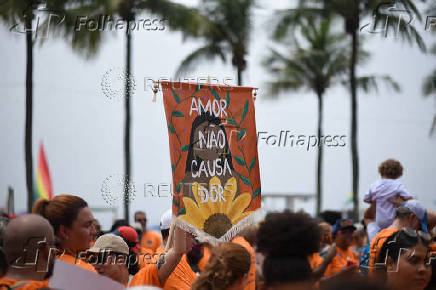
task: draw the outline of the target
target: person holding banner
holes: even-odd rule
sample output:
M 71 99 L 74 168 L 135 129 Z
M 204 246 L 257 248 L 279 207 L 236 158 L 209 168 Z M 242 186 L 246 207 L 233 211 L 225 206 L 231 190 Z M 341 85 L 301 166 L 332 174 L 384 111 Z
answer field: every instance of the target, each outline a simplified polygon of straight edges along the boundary
M 194 240 L 193 236 L 179 228 L 172 226 L 174 229 L 173 236 L 174 234 L 174 240 L 173 245 L 161 259 L 159 260 L 157 264 L 148 264 L 139 271 L 133 278 L 130 284 L 130 287 L 139 286 L 151 286 L 162 287 L 179 263 L 184 253 L 189 252 L 194 244 Z M 169 239 L 171 244 L 172 237 L 170 235 Z
M 52 200 L 39 199 L 33 207 L 32 212 L 40 215 L 46 218 L 53 227 L 55 235 L 59 240 L 58 248 L 61 252 L 57 258 L 63 261 L 83 268 L 92 272 L 96 272 L 93 266 L 82 260 L 86 258 L 86 252 L 90 247 L 92 240 L 96 233 L 93 222 L 94 218 L 88 206 L 87 202 L 80 197 L 67 194 L 56 195 Z
M 210 253 L 208 244 L 195 242 L 193 246 L 190 251 L 183 255 L 179 263 L 172 273 L 168 278 L 163 288 L 166 290 L 190 290 L 193 282 L 202 271 L 209 260 Z
M 51 275 L 53 270 L 54 252 L 54 239 L 53 228 L 46 219 L 34 214 L 24 214 L 12 220 L 6 228 L 4 236 L 4 250 L 9 266 L 5 276 L 0 279 L 0 290 L 5 288 L 12 289 L 18 288 L 23 290 L 30 289 L 35 289 L 48 287 L 48 279 Z
M 257 148 L 253 95 L 253 87 L 235 87 L 205 84 L 177 83 L 161 81 L 167 123 L 174 193 L 172 207 L 175 224 L 196 236 L 199 241 L 214 244 L 221 242 L 230 242 L 245 226 L 252 224 L 254 211 L 260 207 L 261 193 Z

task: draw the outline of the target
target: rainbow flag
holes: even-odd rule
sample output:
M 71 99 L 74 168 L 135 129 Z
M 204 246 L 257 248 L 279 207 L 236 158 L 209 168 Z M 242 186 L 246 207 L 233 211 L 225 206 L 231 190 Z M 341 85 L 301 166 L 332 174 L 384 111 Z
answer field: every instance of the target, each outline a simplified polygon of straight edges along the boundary
M 36 201 L 41 198 L 52 199 L 53 195 L 52 187 L 49 169 L 44 150 L 43 144 L 41 142 L 39 149 L 37 164 L 36 184 L 36 188 L 35 192 L 34 201 Z

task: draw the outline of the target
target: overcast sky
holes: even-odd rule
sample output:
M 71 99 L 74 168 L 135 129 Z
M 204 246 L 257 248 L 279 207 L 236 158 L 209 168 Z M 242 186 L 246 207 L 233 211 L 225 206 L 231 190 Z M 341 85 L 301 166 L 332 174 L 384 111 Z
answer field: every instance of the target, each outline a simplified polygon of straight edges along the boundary
M 103 76 L 110 68 L 123 68 L 125 56 L 125 37 L 122 31 L 108 32 L 97 56 L 87 60 L 77 54 L 62 39 L 51 39 L 42 46 L 36 45 L 34 51 L 34 118 L 33 151 L 35 171 L 39 141 L 44 143 L 55 193 L 72 193 L 84 197 L 92 207 L 108 208 L 100 192 L 104 179 L 110 176 L 120 176 L 123 172 L 123 129 L 124 111 L 122 98 L 109 99 L 102 93 L 101 84 Z M 436 135 L 429 137 L 431 122 L 436 110 L 434 98 L 423 98 L 421 91 L 422 79 L 434 69 L 436 62 L 433 56 L 423 54 L 417 49 L 397 41 L 393 35 L 383 38 L 365 33 L 364 47 L 372 53 L 372 58 L 368 65 L 359 68 L 358 75 L 388 74 L 402 85 L 401 94 L 381 87 L 378 94 L 359 95 L 360 202 L 371 183 L 378 178 L 377 165 L 389 157 L 398 158 L 406 168 L 402 180 L 410 192 L 432 209 L 436 211 Z M 133 72 L 137 83 L 132 105 L 132 167 L 136 196 L 130 211 L 141 209 L 147 211 L 151 224 L 157 224 L 160 216 L 171 204 L 170 197 L 144 197 L 144 184 L 171 183 L 168 138 L 161 94 L 155 103 L 151 102 L 153 92 L 144 89 L 144 78 L 172 77 L 179 63 L 192 51 L 201 45 L 201 41 L 183 41 L 180 32 L 172 32 L 167 28 L 162 31 L 134 31 L 133 36 Z M 26 209 L 25 157 L 24 152 L 25 93 L 25 35 L 11 32 L 4 24 L 0 29 L 0 157 L 0 207 L 4 207 L 8 185 L 12 186 L 16 191 L 15 205 L 17 213 Z M 272 29 L 270 21 L 274 8 L 283 7 L 289 1 L 282 1 L 274 7 L 263 4 L 254 11 L 254 27 L 249 48 L 248 67 L 243 76 L 245 85 L 259 87 L 259 94 L 256 103 L 256 131 L 268 132 L 265 136 L 287 130 L 296 135 L 316 135 L 317 107 L 316 98 L 310 91 L 284 93 L 277 99 L 270 100 L 265 84 L 269 79 L 268 72 L 260 65 L 272 44 L 268 37 Z M 351 159 L 349 142 L 350 114 L 349 92 L 343 88 L 330 88 L 325 97 L 325 112 L 324 133 L 331 135 L 346 135 L 344 147 L 325 148 L 323 209 L 343 209 L 351 190 Z M 266 146 L 264 140 L 258 147 L 263 194 L 273 193 L 314 194 L 316 186 L 316 148 Z M 236 78 L 236 74 L 231 65 L 218 62 L 204 62 L 186 76 L 194 77 Z M 429 46 L 436 38 L 424 29 L 424 24 L 415 23 Z M 299 202 L 295 206 L 314 213 L 314 202 Z M 110 214 L 96 213 L 106 227 L 110 222 Z M 122 207 L 118 206 L 118 215 L 122 217 Z M 142 18 L 150 17 L 143 13 Z

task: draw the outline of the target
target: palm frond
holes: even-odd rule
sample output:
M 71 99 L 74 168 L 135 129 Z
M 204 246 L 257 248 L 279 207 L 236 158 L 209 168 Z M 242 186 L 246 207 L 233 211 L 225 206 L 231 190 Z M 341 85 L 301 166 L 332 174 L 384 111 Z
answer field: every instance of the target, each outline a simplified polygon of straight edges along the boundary
M 272 21 L 275 27 L 273 31 L 272 36 L 274 40 L 281 40 L 291 32 L 293 32 L 298 25 L 301 20 L 309 17 L 313 17 L 321 14 L 324 10 L 319 7 L 311 7 L 301 6 L 294 9 L 288 9 L 278 10 L 274 12 L 274 18 Z
M 195 66 L 197 64 L 205 60 L 209 60 L 210 61 L 219 56 L 224 63 L 226 61 L 226 57 L 222 47 L 217 44 L 209 44 L 199 48 L 188 55 L 181 63 L 176 71 L 175 76 L 178 77 L 183 73 L 192 70 Z
M 196 37 L 207 34 L 208 31 L 213 30 L 213 24 L 207 16 L 201 14 L 199 10 L 195 8 L 191 8 L 181 4 L 166 0 L 138 0 L 135 7 L 138 11 L 144 9 L 157 15 L 165 17 L 166 20 L 169 27 L 174 30 L 179 30 L 183 32 L 184 37 Z
M 436 94 L 436 70 L 434 70 L 431 74 L 425 78 L 422 87 L 422 91 L 424 95 L 425 96 L 429 96 L 433 94 Z
M 363 76 L 356 79 L 357 85 L 358 88 L 362 90 L 366 93 L 373 91 L 377 93 L 378 93 L 379 83 L 383 83 L 387 88 L 392 89 L 397 92 L 401 91 L 400 85 L 389 76 L 386 75 L 382 76 L 378 76 L 372 75 L 374 76 Z
M 301 45 L 298 40 L 294 41 L 289 55 L 284 55 L 273 49 L 263 63 L 269 70 L 275 80 L 268 82 L 269 91 L 273 94 L 288 90 L 300 89 L 304 87 L 313 91 L 316 93 L 323 92 L 328 88 L 341 80 L 348 70 L 349 64 L 349 53 L 345 53 L 348 49 L 348 43 L 343 33 L 333 33 L 331 25 L 331 20 L 324 20 L 311 16 L 304 19 L 300 19 L 299 24 L 303 27 L 298 27 L 303 41 Z M 284 44 L 283 40 L 279 41 Z

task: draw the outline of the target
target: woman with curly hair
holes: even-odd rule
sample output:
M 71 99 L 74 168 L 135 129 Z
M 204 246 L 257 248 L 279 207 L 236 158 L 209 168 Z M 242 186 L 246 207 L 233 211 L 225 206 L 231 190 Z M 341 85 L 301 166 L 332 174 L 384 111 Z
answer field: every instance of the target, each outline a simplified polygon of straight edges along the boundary
M 378 170 L 381 178 L 373 183 L 364 197 L 364 201 L 371 204 L 370 210 L 373 212 L 375 210 L 376 221 L 374 223 L 368 224 L 368 233 L 370 240 L 381 230 L 390 226 L 394 220 L 395 214 L 395 209 L 403 202 L 413 198 L 413 197 L 399 179 L 403 173 L 403 167 L 399 161 L 394 159 L 388 159 L 380 164 Z
M 259 276 L 263 277 L 264 289 L 311 289 L 316 280 L 320 278 L 331 260 L 331 258 L 325 259 L 320 265 L 316 265 L 312 271 L 310 260 L 312 256 L 319 251 L 321 239 L 321 231 L 317 222 L 308 215 L 304 213 L 295 213 L 287 211 L 280 213 L 269 213 L 259 227 L 256 244 L 258 254 L 264 258 Z
M 199 276 L 193 283 L 191 289 L 194 290 L 242 290 L 248 282 L 248 275 L 250 267 L 250 254 L 244 247 L 238 244 L 227 242 L 220 244 L 212 249 L 210 260 Z

